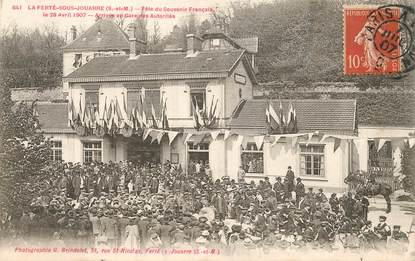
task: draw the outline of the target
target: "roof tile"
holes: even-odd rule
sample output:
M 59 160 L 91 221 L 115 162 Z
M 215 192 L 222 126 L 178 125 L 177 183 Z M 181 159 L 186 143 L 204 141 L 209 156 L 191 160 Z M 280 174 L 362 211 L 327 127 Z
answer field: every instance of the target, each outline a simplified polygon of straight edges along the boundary
M 310 100 L 292 100 L 293 107 L 296 111 L 298 128 L 300 132 L 315 131 L 319 130 L 320 131 L 335 132 L 337 133 L 346 131 L 347 132 L 354 133 L 355 121 L 355 100 Z M 267 100 L 248 100 L 239 113 L 238 117 L 234 117 L 231 121 L 230 126 L 233 128 L 266 128 L 265 117 L 265 111 L 267 104 Z M 290 100 L 281 100 L 283 110 L 287 118 Z M 273 108 L 278 112 L 279 106 L 279 100 L 274 100 L 272 103 Z
M 81 50 L 85 51 L 89 50 L 93 51 L 116 50 L 129 50 L 129 44 L 128 37 L 113 21 L 106 19 L 100 19 L 83 33 L 75 40 L 64 47 L 63 48 L 64 51 L 70 51 Z M 100 38 L 98 36 L 98 31 L 102 34 Z
M 137 76 L 153 74 L 186 73 L 213 72 L 224 72 L 229 71 L 240 58 L 244 52 L 243 50 L 237 50 L 235 51 L 204 51 L 199 53 L 194 57 L 186 57 L 186 53 L 143 54 L 134 59 L 129 59 L 129 56 L 119 56 L 99 57 L 95 58 L 80 68 L 68 75 L 66 78 L 87 77 L 131 76 Z

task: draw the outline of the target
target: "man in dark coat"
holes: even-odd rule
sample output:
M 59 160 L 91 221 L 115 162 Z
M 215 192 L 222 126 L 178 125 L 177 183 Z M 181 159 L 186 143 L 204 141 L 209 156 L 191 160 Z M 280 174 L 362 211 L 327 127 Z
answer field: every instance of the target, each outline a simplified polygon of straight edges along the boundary
M 291 166 L 288 166 L 288 171 L 287 169 L 286 177 L 288 185 L 288 188 L 287 188 L 289 192 L 294 191 L 294 182 L 295 176 L 293 171 L 292 170 Z
M 216 195 L 213 196 L 212 201 L 213 204 L 216 210 L 219 220 L 221 220 L 221 221 L 225 219 L 227 211 L 227 202 L 223 194 L 219 191 L 217 191 Z
M 150 193 L 154 194 L 157 193 L 158 193 L 159 184 L 159 180 L 158 179 L 154 174 L 152 178 L 151 177 L 150 186 Z
M 297 178 L 297 183 L 295 188 L 296 198 L 296 206 L 299 207 L 299 204 L 302 199 L 305 195 L 305 187 L 303 183 L 302 182 L 301 178 Z
M 275 192 L 276 197 L 279 202 L 282 202 L 282 200 L 284 192 L 284 186 L 281 182 L 281 177 L 277 177 L 276 179 L 276 183 L 274 184 L 273 189 Z
M 81 193 L 81 179 L 79 171 L 78 171 L 74 173 L 76 174 L 75 175 L 72 180 L 73 194 L 75 198 L 76 199 L 78 200 Z

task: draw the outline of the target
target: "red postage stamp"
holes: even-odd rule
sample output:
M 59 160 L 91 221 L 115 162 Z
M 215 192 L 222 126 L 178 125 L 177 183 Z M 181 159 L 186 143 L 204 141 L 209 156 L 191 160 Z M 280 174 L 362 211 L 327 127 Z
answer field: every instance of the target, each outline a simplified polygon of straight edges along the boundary
M 345 75 L 368 75 L 398 74 L 402 72 L 403 58 L 411 49 L 413 40 L 411 29 L 402 20 L 402 8 L 393 5 L 388 7 L 366 6 L 344 6 L 344 59 L 343 63 Z

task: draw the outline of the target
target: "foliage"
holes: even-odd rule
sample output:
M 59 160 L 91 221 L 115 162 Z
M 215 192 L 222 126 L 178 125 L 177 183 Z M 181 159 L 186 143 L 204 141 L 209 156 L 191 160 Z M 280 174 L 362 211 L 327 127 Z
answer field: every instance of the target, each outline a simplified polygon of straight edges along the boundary
M 315 0 L 311 1 L 295 0 L 289 1 L 267 1 L 255 5 L 237 2 L 232 5 L 232 17 L 230 21 L 230 35 L 236 37 L 255 35 L 259 36 L 259 51 L 256 61 L 259 71 L 258 78 L 260 82 L 281 81 L 292 81 L 303 83 L 322 81 L 357 81 L 359 89 L 378 88 L 383 84 L 390 85 L 395 80 L 381 76 L 344 76 L 343 68 L 343 5 L 359 4 L 359 1 L 351 0 Z M 366 4 L 385 4 L 381 1 L 371 0 Z M 403 0 L 397 2 L 409 2 Z
M 23 30 L 14 25 L 13 27 L 2 30 L 0 37 L 0 67 L 3 75 L 9 79 L 9 88 L 24 87 L 40 87 L 44 88 L 55 87 L 61 84 L 62 68 L 62 53 L 61 48 L 65 43 L 64 38 L 60 36 L 55 28 L 51 27 L 46 27 L 42 30 L 37 29 Z
M 0 187 L 0 205 L 6 206 L 12 210 L 17 210 L 28 205 L 31 199 L 42 192 L 37 184 L 42 184 L 45 179 L 45 174 L 42 170 L 49 164 L 50 144 L 39 131 L 38 123 L 34 113 L 34 105 L 30 106 L 24 103 L 17 104 L 13 104 L 10 98 L 10 94 L 9 85 L 13 84 L 13 80 L 5 78 L 1 84 L 0 89 Z
M 402 183 L 403 189 L 408 192 L 415 194 L 415 147 L 411 148 L 408 142 L 406 142 L 401 152 L 401 167 L 402 167 L 401 171 L 404 176 Z

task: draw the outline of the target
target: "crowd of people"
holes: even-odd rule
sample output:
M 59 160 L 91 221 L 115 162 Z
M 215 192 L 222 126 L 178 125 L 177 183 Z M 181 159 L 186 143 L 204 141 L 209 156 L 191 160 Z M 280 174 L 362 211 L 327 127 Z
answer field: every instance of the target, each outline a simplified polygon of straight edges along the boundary
M 262 251 L 266 253 L 274 249 L 323 249 L 327 250 L 346 249 L 370 249 L 403 251 L 407 247 L 408 237 L 398 226 L 389 227 L 385 216 L 379 216 L 379 224 L 375 225 L 368 219 L 369 200 L 363 196 L 349 192 L 340 197 L 333 193 L 328 198 L 321 187 L 316 193 L 312 187 L 306 189 L 300 177 L 296 177 L 290 166 L 284 178 L 277 177 L 274 184 L 266 177 L 258 182 L 245 182 L 244 175 L 238 175 L 237 181 L 226 176 L 216 180 L 195 162 L 195 173 L 185 173 L 180 166 L 168 162 L 164 164 L 120 162 L 116 163 L 57 163 L 51 169 L 50 181 L 51 188 L 33 200 L 28 208 L 10 217 L 6 209 L 2 210 L 1 235 L 13 245 L 32 245 L 49 243 L 54 246 L 66 246 L 77 247 L 98 246 L 136 248 L 189 248 L 193 247 L 215 249 L 228 254 L 244 251 Z

